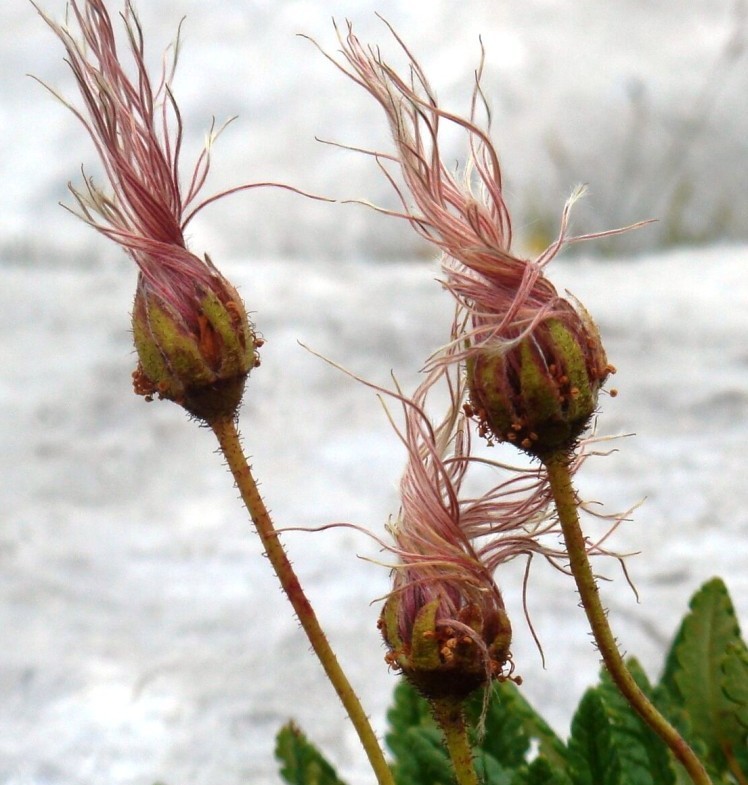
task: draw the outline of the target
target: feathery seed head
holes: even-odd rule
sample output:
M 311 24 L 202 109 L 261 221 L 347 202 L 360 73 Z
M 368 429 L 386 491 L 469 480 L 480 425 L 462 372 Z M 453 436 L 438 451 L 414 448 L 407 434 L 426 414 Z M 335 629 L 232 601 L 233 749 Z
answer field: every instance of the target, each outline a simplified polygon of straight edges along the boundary
M 535 260 L 522 259 L 511 250 L 512 234 L 510 214 L 504 199 L 499 158 L 489 135 L 490 115 L 480 86 L 483 59 L 476 73 L 469 116 L 463 117 L 441 108 L 423 70 L 403 41 L 390 29 L 409 62 L 409 75 L 402 76 L 382 58 L 381 49 L 361 44 L 349 22 L 346 33 L 338 31 L 343 63 L 330 58 L 341 71 L 371 94 L 385 112 L 394 141 L 394 154 L 371 152 L 401 199 L 402 209 L 380 211 L 408 220 L 415 231 L 442 251 L 445 285 L 468 315 L 465 331 L 456 338 L 461 350 L 443 355 L 436 362 L 466 362 L 470 380 L 471 398 L 484 434 L 495 440 L 510 439 L 532 454 L 573 447 L 595 409 L 598 391 L 610 372 L 596 327 L 584 309 L 559 296 L 543 271 L 565 244 L 621 233 L 626 228 L 574 237 L 568 236 L 569 210 L 585 189 L 577 189 L 564 206 L 558 238 Z M 445 123 L 462 131 L 466 137 L 467 159 L 459 182 L 453 167 L 446 165 L 439 145 Z M 482 107 L 489 121 L 482 129 L 476 118 Z M 399 169 L 401 185 L 389 166 Z
M 428 698 L 464 699 L 470 692 L 495 680 L 510 678 L 513 670 L 511 651 L 512 628 L 501 593 L 493 577 L 498 566 L 519 556 L 541 555 L 554 562 L 559 554 L 543 544 L 544 535 L 555 533 L 556 522 L 548 514 L 549 495 L 546 478 L 541 470 L 494 465 L 510 473 L 508 478 L 476 498 L 467 498 L 462 486 L 471 466 L 494 463 L 472 455 L 469 422 L 464 412 L 466 391 L 464 371 L 460 363 L 443 363 L 430 368 L 412 398 L 377 388 L 401 402 L 405 426 L 396 430 L 409 456 L 400 485 L 401 509 L 388 528 L 395 543 L 388 547 L 399 559 L 393 570 L 393 586 L 381 614 L 379 626 L 389 650 L 386 659 Z M 446 416 L 434 425 L 426 412 L 427 399 L 436 385 L 446 388 L 449 400 Z M 460 331 L 453 325 L 453 337 Z
M 184 234 L 187 224 L 202 208 L 219 197 L 252 185 L 229 189 L 196 203 L 210 168 L 210 147 L 220 132 L 212 128 L 207 144 L 194 165 L 186 190 L 180 181 L 179 170 L 182 141 L 182 119 L 170 86 L 179 52 L 179 39 L 173 45 L 170 58 L 165 56 L 160 79 L 154 84 L 146 66 L 143 33 L 130 0 L 125 0 L 121 15 L 132 64 L 132 77 L 127 71 L 119 52 L 113 25 L 103 0 L 71 0 L 68 7 L 69 19 L 77 25 L 78 33 L 37 10 L 64 45 L 85 107 L 79 109 L 54 92 L 85 126 L 98 152 L 112 193 L 104 191 L 88 176 L 82 189 L 70 188 L 78 204 L 78 216 L 101 233 L 119 244 L 140 268 L 133 312 L 133 333 L 140 362 L 134 374 L 134 390 L 150 399 L 155 395 L 175 401 L 201 420 L 234 416 L 240 401 L 247 374 L 258 362 L 258 341 L 237 290 L 220 274 L 207 256 L 202 260 L 187 249 Z
M 135 392 L 151 399 L 155 396 L 177 402 L 195 417 L 206 422 L 233 417 L 240 404 L 247 375 L 259 362 L 257 351 L 260 341 L 255 336 L 238 292 L 215 270 L 208 288 L 191 277 L 192 291 L 188 301 L 179 303 L 184 307 L 178 309 L 172 300 L 159 296 L 142 275 L 139 280 L 132 314 L 133 334 L 139 362 L 133 378 Z
M 394 570 L 393 589 L 380 616 L 380 628 L 388 648 L 387 662 L 398 669 L 428 698 L 449 697 L 460 700 L 493 678 L 506 677 L 511 669 L 511 628 L 500 591 L 475 548 L 473 539 L 491 515 L 481 520 L 475 509 L 459 500 L 460 487 L 469 461 L 466 422 L 460 408 L 464 393 L 464 384 L 453 377 L 455 368 L 432 370 L 411 400 L 402 398 L 406 422 L 401 436 L 408 451 L 408 462 L 401 483 L 401 509 L 396 521 L 388 527 L 394 539 L 393 549 L 401 562 Z M 447 415 L 439 425 L 433 427 L 424 410 L 427 393 L 440 378 L 448 379 L 451 400 Z

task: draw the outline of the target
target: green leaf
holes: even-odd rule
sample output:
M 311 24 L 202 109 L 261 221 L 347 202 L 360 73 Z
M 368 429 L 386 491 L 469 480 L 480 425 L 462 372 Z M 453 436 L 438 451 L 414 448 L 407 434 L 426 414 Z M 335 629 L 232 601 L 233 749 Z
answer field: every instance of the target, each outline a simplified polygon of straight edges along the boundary
M 484 785 L 514 785 L 514 780 L 512 772 L 503 767 L 489 754 L 480 749 L 476 749 L 474 756 L 474 765 L 480 782 Z
M 734 711 L 739 724 L 748 732 L 748 647 L 742 642 L 728 644 L 722 668 L 723 674 L 723 689 L 725 694 L 735 705 Z
M 561 769 L 553 766 L 549 761 L 544 758 L 536 758 L 528 767 L 518 774 L 512 781 L 512 785 L 572 785 L 572 782 L 566 773 Z
M 394 692 L 394 703 L 387 715 L 390 728 L 386 736 L 386 743 L 393 755 L 392 769 L 397 785 L 449 785 L 453 780 L 452 767 L 443 744 L 441 732 L 436 726 L 428 703 L 404 678 L 397 685 Z
M 735 657 L 728 654 L 735 647 L 746 648 L 740 637 L 740 630 L 730 598 L 723 582 L 717 578 L 708 582 L 695 594 L 690 603 L 690 611 L 684 619 L 668 656 L 661 684 L 668 696 L 672 707 L 680 708 L 684 715 L 678 723 L 696 747 L 703 747 L 707 764 L 719 774 L 727 772 L 727 761 L 724 754 L 724 749 L 733 749 L 745 741 L 745 728 L 740 723 L 741 707 L 727 692 L 735 675 L 736 664 L 729 665 L 731 677 L 726 677 L 723 668 Z
M 444 745 L 441 732 L 436 728 L 413 728 L 407 730 L 402 739 L 404 750 L 393 767 L 393 772 L 398 785 L 451 785 L 454 781 L 453 769 Z
M 735 705 L 735 714 L 737 722 L 742 729 L 742 734 L 738 732 L 735 746 L 730 751 L 735 758 L 733 765 L 739 768 L 743 777 L 743 781 L 748 781 L 748 648 L 742 641 L 728 646 L 723 667 L 723 688 L 726 695 Z
M 603 671 L 600 691 L 606 710 L 611 729 L 611 738 L 616 748 L 622 771 L 620 783 L 641 783 L 641 785 L 676 785 L 675 771 L 671 763 L 671 756 L 666 745 L 640 718 L 621 694 L 606 671 Z M 634 658 L 626 662 L 629 670 L 637 684 L 648 697 L 652 700 L 652 689 L 644 671 Z
M 282 765 L 280 771 L 282 778 L 290 785 L 344 785 L 343 781 L 339 779 L 334 769 L 293 723 L 288 723 L 277 733 L 275 755 Z
M 476 747 L 489 754 L 505 768 L 516 769 L 524 765 L 534 741 L 539 756 L 544 757 L 557 766 L 564 768 L 566 763 L 566 747 L 550 727 L 526 700 L 513 682 L 495 682 L 490 695 L 483 737 L 476 739 Z M 468 715 L 472 724 L 478 726 L 483 708 L 482 693 L 478 693 L 469 703 Z
M 429 705 L 406 680 L 401 679 L 394 690 L 393 703 L 387 714 L 389 730 L 385 738 L 388 747 L 393 755 L 393 770 L 399 783 L 398 771 L 404 766 L 408 768 L 408 762 L 412 755 L 408 740 L 408 732 L 415 728 L 435 728 Z
M 588 689 L 582 699 L 572 721 L 572 731 L 568 746 L 569 772 L 574 785 L 618 785 L 619 767 L 614 753 L 613 742 L 603 699 L 598 689 Z
M 491 690 L 486 712 L 483 718 L 483 733 L 481 737 L 476 733 L 473 740 L 474 746 L 491 756 L 503 769 L 516 769 L 525 763 L 531 742 L 523 726 L 521 718 L 513 708 L 509 690 L 504 690 L 502 685 L 497 682 Z M 469 703 L 468 714 L 471 724 L 475 727 L 479 727 L 483 708 L 483 694 L 480 690 Z
M 650 737 L 649 729 L 644 726 L 606 676 L 602 685 L 585 693 L 572 723 L 572 734 L 568 746 L 569 773 L 574 785 L 674 785 L 675 779 L 668 762 L 667 754 L 658 748 L 658 739 Z M 636 674 L 648 686 L 641 670 L 634 664 Z
M 536 742 L 539 756 L 545 758 L 550 763 L 562 769 L 566 767 L 567 757 L 566 746 L 545 721 L 527 701 L 514 683 L 507 681 L 496 685 L 491 701 L 500 700 L 506 711 L 519 719 L 525 735 L 531 741 Z
M 386 714 L 390 728 L 387 738 L 388 746 L 390 742 L 390 736 L 396 741 L 397 737 L 412 727 L 433 727 L 434 723 L 428 703 L 405 679 L 401 679 L 396 686 L 393 695 L 393 704 Z
M 566 767 L 566 747 L 550 727 L 522 696 L 516 685 L 510 682 L 496 683 L 491 692 L 485 723 L 485 733 L 480 739 L 474 733 L 474 751 L 477 770 L 482 781 L 489 785 L 509 785 L 520 770 L 527 772 L 527 757 L 533 745 L 539 756 L 561 771 Z M 443 778 L 451 770 L 451 766 L 442 771 L 441 766 L 448 758 L 439 747 L 440 757 L 432 757 L 433 749 L 429 746 L 431 739 L 440 739 L 427 701 L 404 680 L 397 685 L 394 694 L 394 704 L 387 714 L 390 728 L 385 739 L 394 759 L 393 769 L 398 785 L 430 785 L 418 767 L 425 762 L 435 777 Z M 477 726 L 483 708 L 482 693 L 477 693 L 467 706 L 467 713 L 473 726 Z

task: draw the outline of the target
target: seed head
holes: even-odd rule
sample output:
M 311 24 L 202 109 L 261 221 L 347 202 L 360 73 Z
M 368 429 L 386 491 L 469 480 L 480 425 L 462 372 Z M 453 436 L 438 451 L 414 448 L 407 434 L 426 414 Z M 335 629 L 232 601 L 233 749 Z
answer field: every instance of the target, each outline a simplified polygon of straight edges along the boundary
M 141 275 L 136 294 L 132 319 L 134 340 L 139 360 L 133 379 L 135 392 L 151 399 L 155 396 L 177 402 L 195 417 L 208 423 L 234 416 L 241 401 L 245 381 L 250 370 L 260 362 L 256 351 L 261 341 L 255 337 L 238 292 L 215 270 L 209 287 L 202 287 L 197 276 L 193 277 L 194 297 L 189 307 L 179 312 L 168 299 L 159 297 Z
M 67 23 L 61 25 L 36 8 L 63 44 L 85 106 L 79 109 L 55 93 L 83 124 L 95 145 L 111 189 L 108 194 L 88 176 L 82 189 L 69 186 L 77 202 L 77 215 L 125 249 L 140 269 L 133 312 L 133 331 L 139 362 L 134 375 L 134 391 L 151 399 L 154 395 L 175 401 L 201 420 L 233 416 L 240 402 L 247 374 L 258 362 L 258 341 L 237 290 L 224 278 L 208 258 L 200 259 L 187 248 L 184 233 L 189 221 L 207 204 L 229 193 L 253 185 L 238 186 L 197 202 L 209 170 L 211 145 L 221 131 L 211 128 L 206 146 L 196 161 L 186 188 L 180 182 L 179 169 L 183 130 L 181 116 L 170 86 L 179 53 L 179 37 L 165 57 L 159 80 L 154 83 L 146 67 L 142 28 L 129 0 L 124 3 L 123 22 L 133 73 L 130 77 L 121 58 L 112 24 L 103 0 L 71 0 L 68 7 L 69 19 L 78 28 L 77 35 Z
M 460 700 L 495 679 L 509 679 L 513 670 L 511 651 L 512 627 L 494 573 L 500 565 L 518 556 L 540 554 L 554 562 L 559 553 L 543 546 L 543 537 L 556 527 L 548 512 L 549 496 L 542 471 L 511 468 L 509 477 L 477 498 L 466 498 L 462 488 L 465 477 L 476 460 L 471 453 L 470 432 L 463 408 L 465 397 L 464 375 L 458 364 L 442 364 L 431 369 L 411 399 L 393 393 L 403 406 L 405 425 L 398 433 L 407 450 L 407 465 L 400 485 L 401 507 L 397 517 L 388 527 L 395 544 L 388 547 L 399 559 L 393 570 L 393 587 L 380 617 L 380 628 L 388 648 L 387 662 L 405 675 L 426 697 Z M 449 401 L 446 416 L 434 426 L 426 413 L 427 397 L 435 386 L 446 387 Z
M 436 362 L 466 362 L 472 401 L 482 432 L 497 442 L 510 439 L 533 455 L 553 449 L 571 449 L 595 410 L 598 391 L 612 369 L 607 363 L 597 329 L 582 307 L 559 295 L 545 275 L 546 264 L 568 243 L 619 233 L 622 229 L 574 237 L 568 235 L 569 210 L 584 190 L 578 188 L 564 207 L 558 239 L 535 260 L 522 259 L 511 250 L 512 234 L 510 214 L 504 199 L 499 158 L 489 136 L 490 115 L 480 85 L 483 57 L 476 74 L 469 115 L 465 118 L 441 108 L 423 70 L 402 40 L 391 30 L 409 61 L 409 74 L 405 78 L 384 61 L 379 48 L 363 46 L 348 23 L 346 35 L 338 31 L 344 63 L 331 59 L 346 75 L 369 92 L 384 110 L 394 140 L 395 154 L 372 153 L 395 188 L 402 203 L 402 211 L 380 210 L 407 220 L 418 233 L 442 251 L 445 285 L 468 315 L 465 332 L 456 338 L 460 351 L 445 353 Z M 460 129 L 466 137 L 467 160 L 460 183 L 452 167 L 446 165 L 440 148 L 441 128 L 446 124 Z M 488 118 L 485 130 L 475 119 L 483 107 Z M 398 167 L 403 188 L 387 164 Z

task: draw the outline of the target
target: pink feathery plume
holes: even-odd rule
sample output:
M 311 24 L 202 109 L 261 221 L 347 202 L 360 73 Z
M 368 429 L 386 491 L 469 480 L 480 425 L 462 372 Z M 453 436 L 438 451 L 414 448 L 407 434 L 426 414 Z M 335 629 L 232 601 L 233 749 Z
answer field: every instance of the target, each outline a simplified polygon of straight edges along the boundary
M 34 5 L 65 47 L 68 63 L 74 75 L 84 104 L 81 109 L 52 90 L 83 124 L 96 147 L 109 187 L 108 191 L 97 185 L 91 177 L 86 177 L 84 189 L 69 186 L 78 203 L 78 215 L 93 227 L 125 248 L 137 264 L 147 284 L 185 318 L 194 319 L 193 283 L 209 288 L 217 272 L 208 259 L 200 259 L 187 249 L 184 235 L 186 226 L 206 205 L 236 191 L 268 185 L 297 190 L 277 183 L 255 183 L 236 186 L 203 199 L 199 198 L 210 169 L 211 146 L 231 119 L 220 128 L 211 125 L 206 144 L 183 183 L 179 172 L 183 138 L 183 121 L 171 88 L 180 50 L 179 36 L 164 54 L 160 75 L 154 80 L 146 67 L 143 31 L 130 0 L 125 0 L 121 14 L 130 69 L 126 68 L 104 0 L 70 0 L 66 23 L 60 24 Z
M 468 316 L 463 333 L 453 338 L 457 345 L 434 354 L 428 367 L 446 362 L 466 362 L 471 410 L 482 434 L 491 441 L 510 442 L 542 461 L 559 452 L 572 452 L 596 410 L 599 392 L 614 368 L 610 365 L 594 322 L 580 304 L 559 294 L 545 275 L 545 268 L 565 244 L 619 233 L 634 227 L 578 236 L 569 236 L 569 215 L 574 202 L 584 191 L 577 188 L 563 209 L 558 238 L 533 261 L 513 253 L 511 220 L 504 197 L 499 159 L 488 133 L 476 121 L 485 101 L 480 85 L 483 57 L 475 76 L 470 112 L 465 118 L 442 109 L 420 65 L 402 40 L 389 28 L 408 60 L 408 75 L 404 78 L 384 60 L 378 48 L 363 46 L 348 23 L 345 34 L 336 27 L 341 47 L 342 62 L 326 55 L 343 73 L 366 90 L 384 110 L 394 141 L 394 154 L 360 151 L 373 155 L 399 197 L 403 209 L 380 211 L 408 220 L 416 231 L 442 251 L 445 285 Z M 459 129 L 466 137 L 467 159 L 460 179 L 445 165 L 441 147 L 444 125 Z
M 479 108 L 486 105 L 480 87 L 483 57 L 476 74 L 469 117 L 464 118 L 442 109 L 419 63 L 388 23 L 390 30 L 408 59 L 409 73 L 405 79 L 384 61 L 378 48 L 363 46 L 348 23 L 345 35 L 337 28 L 344 64 L 326 55 L 342 72 L 369 92 L 385 111 L 395 144 L 395 154 L 372 153 L 395 189 L 403 205 L 403 211 L 379 210 L 408 220 L 417 232 L 443 252 L 448 289 L 472 312 L 471 352 L 490 342 L 505 345 L 530 332 L 540 320 L 565 314 L 555 289 L 542 272 L 544 267 L 566 243 L 621 233 L 622 229 L 574 237 L 568 235 L 569 211 L 584 189 L 577 189 L 564 208 L 558 238 L 535 260 L 522 259 L 512 252 L 512 222 L 503 195 L 502 177 L 498 155 L 487 132 L 476 123 Z M 461 183 L 444 163 L 440 149 L 441 128 L 445 122 L 461 129 L 466 135 L 469 158 Z M 385 165 L 394 162 L 403 177 L 404 191 Z
M 388 662 L 405 673 L 425 694 L 454 690 L 458 695 L 497 678 L 510 678 L 513 668 L 510 651 L 511 627 L 494 574 L 499 566 L 517 557 L 541 555 L 563 571 L 564 552 L 547 543 L 554 541 L 560 531 L 549 511 L 549 494 L 543 471 L 508 466 L 473 456 L 468 419 L 464 411 L 466 388 L 460 363 L 445 362 L 431 367 L 412 397 L 365 382 L 386 396 L 401 402 L 404 423 L 400 426 L 387 413 L 407 451 L 407 463 L 400 485 L 400 511 L 387 527 L 394 542 L 381 544 L 399 559 L 393 567 L 393 586 L 383 611 L 381 625 L 389 649 Z M 471 466 L 478 463 L 495 467 L 510 475 L 478 498 L 466 498 L 462 487 Z M 428 399 L 437 387 L 447 389 L 447 413 L 434 425 L 427 411 Z M 425 640 L 434 641 L 439 653 L 439 666 L 425 668 L 418 652 Z
M 421 691 L 473 689 L 494 679 L 514 678 L 510 648 L 512 628 L 494 574 L 505 564 L 521 556 L 527 559 L 523 592 L 525 618 L 542 657 L 542 647 L 530 620 L 527 593 L 530 564 L 537 555 L 564 574 L 569 574 L 566 551 L 558 545 L 562 530 L 551 508 L 552 497 L 544 467 L 513 466 L 474 454 L 466 406 L 467 384 L 462 363 L 448 359 L 425 370 L 422 382 L 409 398 L 396 382 L 394 391 L 366 380 L 312 351 L 312 353 L 378 393 L 382 399 L 397 400 L 402 410 L 401 424 L 386 405 L 384 410 L 406 451 L 406 466 L 399 485 L 400 512 L 385 526 L 392 539 L 380 538 L 363 527 L 348 523 L 329 524 L 319 528 L 349 527 L 367 534 L 398 560 L 390 566 L 393 577 L 392 590 L 387 596 L 379 625 L 389 649 L 386 659 L 391 666 L 403 672 Z M 491 468 L 502 474 L 502 480 L 473 498 L 463 491 L 472 467 Z M 589 555 L 614 555 L 603 544 L 625 517 L 595 514 L 612 522 L 606 534 L 586 544 Z M 426 638 L 438 645 L 439 665 L 425 669 L 418 651 Z M 446 354 L 457 354 L 465 315 L 459 308 Z M 435 423 L 429 413 L 432 396 L 442 401 L 446 392 L 446 413 Z M 575 462 L 583 463 L 590 453 L 582 451 Z
M 278 183 L 255 183 L 229 188 L 204 199 L 200 196 L 210 169 L 210 148 L 222 129 L 211 127 L 207 143 L 183 182 L 180 170 L 183 136 L 182 118 L 171 87 L 179 53 L 179 39 L 165 52 L 160 72 L 154 79 L 147 69 L 143 31 L 130 0 L 125 0 L 122 13 L 125 46 L 121 50 L 104 0 L 70 0 L 65 24 L 56 22 L 36 6 L 40 14 L 63 44 L 83 102 L 79 107 L 52 91 L 82 123 L 96 148 L 108 184 L 104 189 L 87 176 L 83 188 L 69 186 L 77 202 L 77 214 L 87 223 L 124 248 L 140 270 L 133 313 L 133 335 L 140 363 L 133 375 L 135 392 L 150 400 L 156 396 L 177 402 L 198 418 L 208 421 L 235 414 L 248 372 L 260 362 L 257 350 L 263 341 L 256 336 L 238 292 L 220 273 L 207 255 L 201 259 L 187 248 L 184 231 L 193 217 L 214 200 L 240 190 L 266 185 L 298 190 Z
M 470 640 L 480 660 L 485 678 L 508 678 L 514 670 L 510 652 L 511 628 L 495 575 L 501 566 L 519 557 L 528 558 L 523 595 L 525 618 L 542 655 L 542 647 L 531 622 L 527 602 L 527 581 L 531 560 L 538 555 L 560 571 L 568 575 L 566 550 L 557 544 L 561 537 L 561 529 L 552 507 L 552 497 L 544 467 L 526 468 L 499 463 L 473 454 L 469 418 L 465 412 L 466 384 L 462 366 L 449 360 L 431 367 L 411 398 L 365 382 L 402 405 L 404 424 L 398 427 L 389 416 L 407 452 L 407 464 L 400 483 L 400 511 L 387 528 L 394 542 L 381 544 L 399 559 L 393 570 L 393 586 L 383 613 L 383 632 L 391 650 L 388 661 L 418 683 L 418 673 L 414 678 L 412 653 L 423 630 L 420 621 L 425 608 L 436 607 L 434 636 L 439 641 L 446 671 L 455 666 L 448 653 L 455 640 Z M 502 473 L 502 480 L 474 498 L 466 496 L 463 486 L 472 466 L 489 466 Z M 447 388 L 448 404 L 445 416 L 435 425 L 427 412 L 428 399 L 438 386 Z M 609 535 L 623 520 L 622 515 L 596 516 L 611 522 L 608 532 L 597 541 L 585 544 L 589 555 L 617 556 L 602 546 Z M 588 455 L 581 453 L 576 462 L 582 463 Z M 458 352 L 456 341 L 448 352 Z
M 81 4 L 73 0 L 68 7 L 68 23 L 59 24 L 37 9 L 65 46 L 68 63 L 76 79 L 85 109 L 80 109 L 57 95 L 84 125 L 94 143 L 111 190 L 108 194 L 87 176 L 84 190 L 69 186 L 78 203 L 80 217 L 103 234 L 123 246 L 137 264 L 146 284 L 188 320 L 194 317 L 194 283 L 209 288 L 216 272 L 208 260 L 201 260 L 185 248 L 184 230 L 188 222 L 210 199 L 194 206 L 209 171 L 210 145 L 218 134 L 212 132 L 194 167 L 186 191 L 180 183 L 179 162 L 183 134 L 182 119 L 170 88 L 179 52 L 179 39 L 165 55 L 159 81 L 154 85 L 146 69 L 143 32 L 130 2 L 125 2 L 122 16 L 133 69 L 132 78 L 124 69 L 110 17 L 102 0 L 88 0 Z M 74 20 L 80 30 L 77 38 L 68 24 Z

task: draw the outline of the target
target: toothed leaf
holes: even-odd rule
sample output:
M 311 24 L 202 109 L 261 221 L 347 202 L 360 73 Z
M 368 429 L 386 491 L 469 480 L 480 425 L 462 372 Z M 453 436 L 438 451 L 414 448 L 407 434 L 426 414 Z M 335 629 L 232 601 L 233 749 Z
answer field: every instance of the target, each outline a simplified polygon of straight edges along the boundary
M 387 713 L 390 729 L 386 736 L 386 742 L 393 755 L 392 770 L 398 785 L 436 785 L 440 783 L 451 785 L 453 778 L 451 765 L 443 745 L 441 733 L 436 727 L 427 701 L 405 680 L 401 680 L 394 692 L 394 704 Z
M 729 645 L 723 667 L 723 688 L 726 695 L 735 705 L 735 716 L 738 724 L 742 729 L 742 733 L 738 731 L 735 745 L 732 752 L 736 760 L 736 764 L 742 772 L 744 780 L 748 781 L 748 647 L 742 641 Z
M 530 739 L 523 726 L 522 719 L 514 709 L 508 696 L 510 692 L 504 690 L 502 685 L 497 684 L 492 688 L 482 730 L 484 731 L 481 737 L 476 731 L 475 744 L 504 768 L 515 769 L 523 764 L 530 749 Z M 478 729 L 483 709 L 483 696 L 480 692 L 470 701 L 469 712 L 471 723 Z
M 442 733 L 436 728 L 409 728 L 403 736 L 403 751 L 393 769 L 397 785 L 452 785 L 454 778 L 452 766 L 443 743 Z
M 549 763 L 562 768 L 566 767 L 567 757 L 567 749 L 563 742 L 546 722 L 527 701 L 514 683 L 508 681 L 495 686 L 492 702 L 500 702 L 505 708 L 506 712 L 519 718 L 525 734 L 529 740 L 537 743 L 539 756 L 544 757 Z
M 745 726 L 740 722 L 745 710 L 740 701 L 739 672 L 741 668 L 729 652 L 746 647 L 740 637 L 740 631 L 733 606 L 724 583 L 716 577 L 704 585 L 691 600 L 690 609 L 677 634 L 667 660 L 665 672 L 661 683 L 673 707 L 680 708 L 682 714 L 679 723 L 698 750 L 703 749 L 709 767 L 719 773 L 725 773 L 729 767 L 723 751 L 745 748 Z M 730 677 L 726 677 L 724 667 L 729 667 Z
M 409 756 L 410 750 L 406 738 L 408 731 L 414 728 L 434 728 L 434 724 L 428 704 L 406 680 L 402 679 L 396 686 L 393 696 L 393 704 L 387 713 L 389 728 L 385 738 L 387 745 L 394 757 L 394 770 L 398 769 L 401 758 Z
M 647 744 L 640 739 L 633 714 L 613 696 L 610 685 L 589 690 L 585 693 L 572 723 L 572 734 L 569 744 L 569 773 L 574 785 L 657 785 L 673 783 L 673 779 L 661 765 L 653 766 L 649 757 Z M 665 771 L 665 779 L 659 779 Z
M 635 783 L 643 785 L 674 785 L 676 781 L 675 771 L 671 763 L 671 756 L 665 744 L 639 717 L 613 683 L 608 673 L 604 670 L 600 690 L 611 728 L 611 736 L 620 756 L 622 772 L 621 783 Z M 638 685 L 647 696 L 652 700 L 652 688 L 642 668 L 636 660 L 632 659 L 627 662 L 628 668 Z
M 334 769 L 316 748 L 293 723 L 288 723 L 277 733 L 275 754 L 281 765 L 280 774 L 288 785 L 344 785 L 343 781 L 339 779 Z
M 613 743 L 604 705 L 598 689 L 589 689 L 584 695 L 572 721 L 572 731 L 568 746 L 569 754 L 569 772 L 574 785 L 618 785 L 617 779 L 619 771 L 614 755 Z
M 484 785 L 514 785 L 515 781 L 512 770 L 506 769 L 489 754 L 480 749 L 474 751 L 474 763 L 476 772 L 480 782 Z
M 735 715 L 738 722 L 748 734 L 748 647 L 742 641 L 728 644 L 722 670 L 723 674 L 723 689 L 725 694 L 735 705 Z

